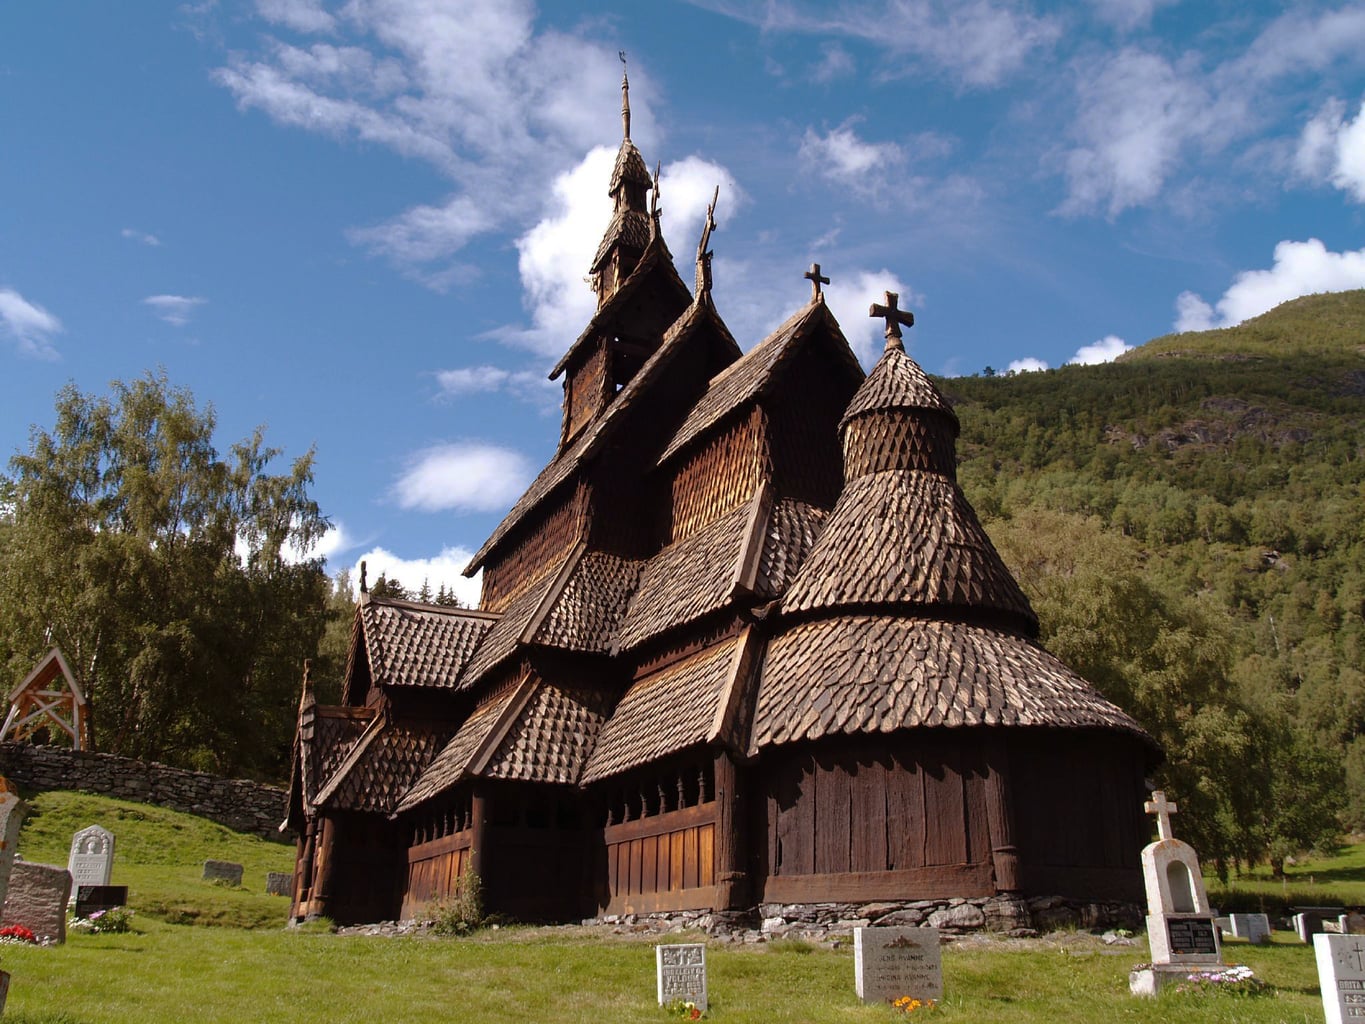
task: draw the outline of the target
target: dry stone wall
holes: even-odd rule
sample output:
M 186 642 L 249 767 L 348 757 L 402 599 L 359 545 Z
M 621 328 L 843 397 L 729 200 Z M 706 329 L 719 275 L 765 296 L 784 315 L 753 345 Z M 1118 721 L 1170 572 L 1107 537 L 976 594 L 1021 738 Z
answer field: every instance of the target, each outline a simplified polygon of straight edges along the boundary
M 29 791 L 75 790 L 151 804 L 208 818 L 232 829 L 280 842 L 293 842 L 293 835 L 277 830 L 286 812 L 286 793 L 282 788 L 241 780 L 230 780 L 204 773 L 187 771 L 154 762 L 142 762 L 105 753 L 78 751 L 65 748 L 0 742 L 0 773 Z

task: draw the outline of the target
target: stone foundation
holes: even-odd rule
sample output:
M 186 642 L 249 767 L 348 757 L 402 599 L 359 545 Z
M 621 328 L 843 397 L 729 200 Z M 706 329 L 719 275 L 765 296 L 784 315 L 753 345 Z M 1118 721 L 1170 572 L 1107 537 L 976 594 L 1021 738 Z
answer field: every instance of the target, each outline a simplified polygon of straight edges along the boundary
M 1042 932 L 1070 929 L 1099 930 L 1120 927 L 1135 932 L 1142 929 L 1142 909 L 1134 903 L 1077 901 L 1058 897 L 995 897 L 861 903 L 764 904 L 747 912 L 686 911 L 636 915 L 611 915 L 585 920 L 582 924 L 608 927 L 618 931 L 667 933 L 696 929 L 728 942 L 756 943 L 787 937 L 814 942 L 851 941 L 853 929 L 860 926 L 931 926 L 950 936 L 987 932 L 1016 937 L 1033 937 Z

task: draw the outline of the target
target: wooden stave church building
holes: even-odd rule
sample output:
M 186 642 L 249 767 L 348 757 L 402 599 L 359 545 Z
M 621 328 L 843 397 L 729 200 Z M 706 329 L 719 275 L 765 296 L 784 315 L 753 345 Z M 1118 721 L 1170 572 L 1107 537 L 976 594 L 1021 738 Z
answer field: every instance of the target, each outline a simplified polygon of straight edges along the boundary
M 886 352 L 866 377 L 824 302 L 816 266 L 810 303 L 745 355 L 710 301 L 709 214 L 692 294 L 678 276 L 658 226 L 657 188 L 630 137 L 628 87 L 623 79 L 623 138 L 609 186 L 615 212 L 590 269 L 599 308 L 550 375 L 565 378 L 559 450 L 471 561 L 466 573 L 484 571 L 481 609 L 460 609 L 360 596 L 340 706 L 318 705 L 305 672 L 286 824 L 299 834 L 291 918 L 325 915 L 345 924 L 414 916 L 477 872 L 488 910 L 524 920 L 566 920 L 611 913 L 745 909 L 762 902 L 809 903 L 1013 895 L 1140 900 L 1144 778 L 1161 754 L 1139 725 L 1035 643 L 1039 623 L 955 481 L 956 414 L 904 349 L 899 325 L 912 322 L 888 294 Z

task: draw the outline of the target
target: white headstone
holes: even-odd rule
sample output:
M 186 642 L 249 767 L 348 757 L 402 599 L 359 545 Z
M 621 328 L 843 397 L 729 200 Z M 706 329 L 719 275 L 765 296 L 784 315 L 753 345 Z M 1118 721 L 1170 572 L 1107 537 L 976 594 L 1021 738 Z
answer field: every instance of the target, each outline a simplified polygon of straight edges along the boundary
M 1271 931 L 1268 916 L 1264 914 L 1231 914 L 1231 933 L 1237 937 L 1246 939 L 1253 944 L 1260 944 L 1269 943 L 1271 936 Z
M 855 927 L 854 932 L 855 975 L 857 995 L 865 1002 L 889 1002 L 905 996 L 921 1000 L 940 999 L 943 992 L 940 933 L 937 929 L 924 927 Z
M 4 903 L 17 847 L 20 828 L 27 811 L 27 806 L 19 796 L 16 788 L 4 777 L 0 775 L 0 907 Z
M 1151 802 L 1145 805 L 1147 811 L 1158 815 L 1159 840 L 1145 847 L 1141 855 L 1148 906 L 1147 926 L 1153 964 L 1204 965 L 1222 963 L 1220 943 L 1204 885 L 1197 856 L 1192 847 L 1173 836 L 1168 815 L 1177 810 L 1176 805 L 1167 801 L 1163 792 L 1155 791 Z
M 656 945 L 657 990 L 659 1005 L 666 1006 L 675 1002 L 693 1002 L 703 1013 L 708 1008 L 705 945 L 701 943 Z
M 1316 934 L 1312 936 L 1326 1020 L 1327 1024 L 1343 1024 L 1347 1021 L 1365 1020 L 1365 936 Z
M 114 835 L 100 826 L 92 825 L 75 833 L 70 849 L 68 867 L 74 887 L 85 885 L 95 885 L 102 886 L 110 884 L 114 851 Z

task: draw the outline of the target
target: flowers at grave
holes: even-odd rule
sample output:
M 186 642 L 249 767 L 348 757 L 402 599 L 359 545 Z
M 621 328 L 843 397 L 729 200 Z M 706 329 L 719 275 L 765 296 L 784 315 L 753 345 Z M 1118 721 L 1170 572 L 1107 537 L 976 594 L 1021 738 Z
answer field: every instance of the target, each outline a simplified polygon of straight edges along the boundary
M 705 1015 L 695 1002 L 677 1000 L 667 1005 L 666 1009 L 669 1014 L 687 1020 L 697 1020 L 704 1019 Z
M 1176 992 L 1224 992 L 1243 995 L 1257 995 L 1268 991 L 1269 987 L 1264 981 L 1256 977 L 1252 969 L 1242 965 L 1237 965 L 1211 970 L 1191 972 L 1183 982 L 1176 986 Z
M 39 944 L 39 940 L 31 929 L 21 925 L 0 926 L 0 942 L 15 944 Z
M 133 911 L 124 907 L 116 907 L 110 909 L 97 911 L 84 918 L 74 918 L 70 923 L 69 927 L 74 930 L 87 931 L 93 934 L 101 934 L 124 933 L 130 931 Z
M 917 1012 L 921 1014 L 931 1012 L 935 1009 L 936 1003 L 933 999 L 923 1000 L 908 996 L 902 996 L 892 1002 L 892 1007 L 900 1013 L 908 1016 Z

